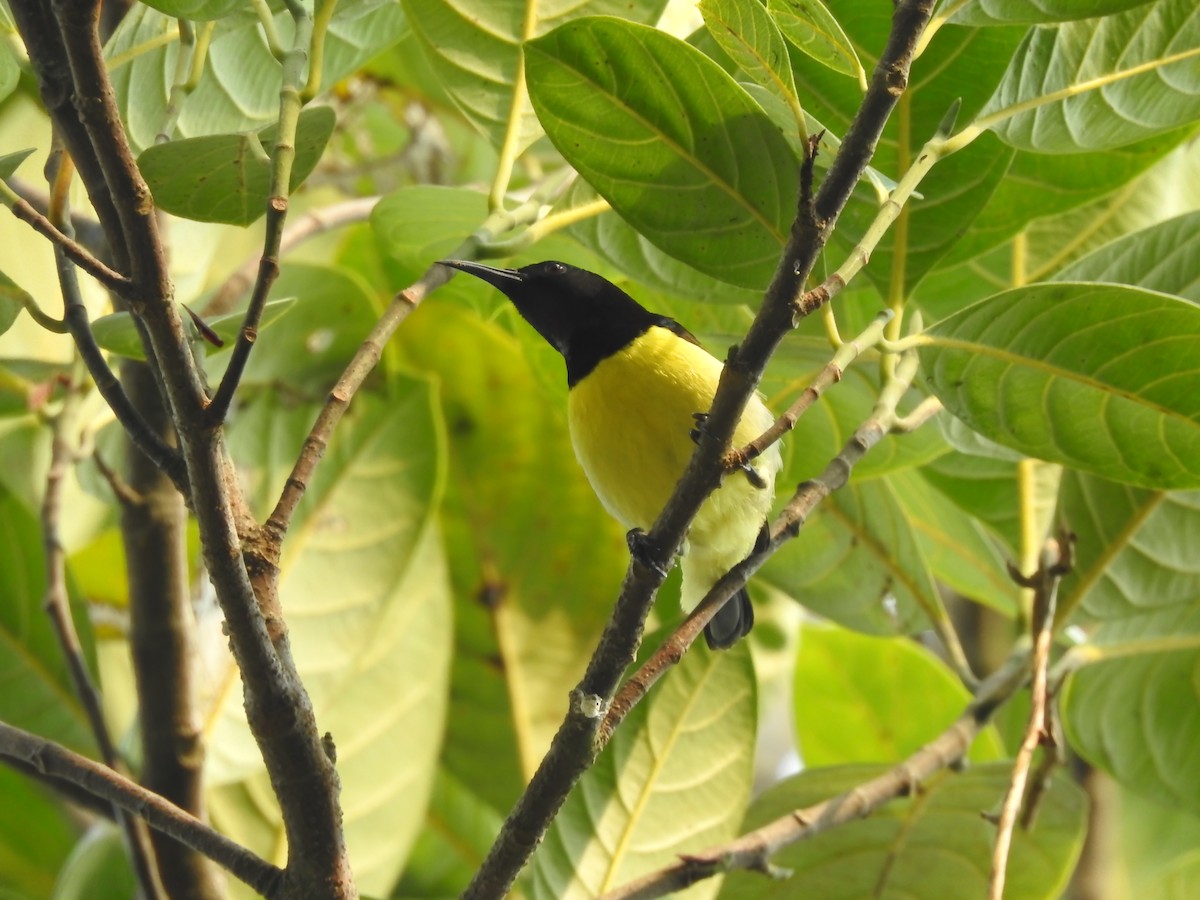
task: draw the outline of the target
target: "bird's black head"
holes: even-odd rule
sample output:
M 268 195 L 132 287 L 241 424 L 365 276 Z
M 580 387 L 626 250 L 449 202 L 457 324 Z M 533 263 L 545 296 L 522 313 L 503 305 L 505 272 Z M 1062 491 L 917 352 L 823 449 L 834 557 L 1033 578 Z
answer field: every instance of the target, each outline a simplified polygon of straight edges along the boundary
M 675 326 L 673 321 L 647 311 L 621 289 L 597 274 L 556 261 L 544 261 L 516 269 L 497 268 L 470 261 L 443 260 L 442 264 L 476 276 L 502 291 L 513 303 L 520 314 L 541 336 L 564 356 L 567 366 L 568 384 L 573 385 L 591 372 L 600 361 L 626 346 L 653 325 Z

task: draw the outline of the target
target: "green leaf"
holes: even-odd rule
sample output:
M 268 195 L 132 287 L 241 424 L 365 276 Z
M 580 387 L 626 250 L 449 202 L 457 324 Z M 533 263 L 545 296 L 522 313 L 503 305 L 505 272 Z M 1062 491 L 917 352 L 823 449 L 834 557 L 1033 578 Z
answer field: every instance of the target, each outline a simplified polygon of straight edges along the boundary
M 1183 488 L 1200 486 L 1200 375 L 1192 348 L 1200 333 L 1200 308 L 1174 297 L 1116 285 L 1048 284 L 1014 290 L 989 298 L 931 327 L 919 355 L 929 384 L 950 412 L 990 439 L 1034 457 L 1069 465 L 1115 480 L 1146 487 Z
M 1124 879 L 1130 886 L 1130 896 L 1153 898 L 1187 898 L 1200 892 L 1200 817 L 1151 802 L 1123 788 L 1117 796 L 1120 830 L 1116 846 L 1120 853 Z
M 756 682 L 746 642 L 719 654 L 696 646 L 630 714 L 592 768 L 587 771 L 564 804 L 532 861 L 532 897 L 560 900 L 595 896 L 676 860 L 679 856 L 735 837 L 752 782 L 757 703 Z M 688 896 L 712 897 L 718 885 L 711 881 Z
M 1047 23 L 1077 20 L 1109 15 L 1149 3 L 1154 0 L 1090 0 L 1084 4 L 1076 0 L 969 0 L 957 9 L 950 20 L 953 24 L 976 26 Z
M 510 129 L 515 129 L 515 150 L 520 153 L 543 133 L 530 106 L 523 86 L 519 85 L 523 43 L 583 15 L 613 15 L 644 24 L 656 22 L 666 4 L 665 0 L 542 0 L 534 6 L 522 0 L 401 0 L 407 17 L 431 68 L 462 113 L 498 148 L 503 144 Z
M 1062 701 L 1063 720 L 1071 746 L 1093 765 L 1103 769 L 1131 790 L 1161 804 L 1195 813 L 1200 812 L 1200 760 L 1194 750 L 1200 738 L 1200 650 L 1180 650 L 1172 652 L 1149 652 L 1087 666 L 1069 679 Z M 1188 633 L 1200 639 L 1200 607 L 1193 601 L 1183 622 L 1175 622 L 1175 637 Z
M 985 208 L 971 225 L 969 232 L 956 244 L 940 265 L 945 266 L 971 259 L 1003 243 L 1040 220 L 1081 206 L 1125 186 L 1190 136 L 1195 129 L 1190 126 L 1157 135 L 1127 146 L 1104 151 L 1049 155 L 1026 151 L 1018 152 Z M 1042 238 L 1032 229 L 1028 235 L 1033 248 L 1030 271 L 1037 265 L 1036 254 Z M 1070 232 L 1078 238 L 1078 227 Z M 1007 280 L 1000 287 L 1010 286 Z M 1095 221 L 1096 213 L 1088 217 Z
M 6 179 L 12 177 L 21 163 L 33 153 L 36 149 L 31 148 L 2 155 L 0 155 L 0 179 Z
M 985 530 L 983 525 L 954 504 L 917 472 L 905 470 L 892 473 L 887 480 L 911 522 L 919 546 L 935 578 L 968 599 L 985 604 L 1010 615 L 1016 608 L 1017 590 L 1003 563 L 996 541 Z
M 372 209 L 370 223 L 384 253 L 399 263 L 404 284 L 414 282 L 432 262 L 450 256 L 467 236 L 477 229 L 487 216 L 486 196 L 480 191 L 433 185 L 416 185 L 402 188 L 387 195 Z
M 248 4 L 239 4 L 239 10 L 217 21 L 201 78 L 182 106 L 174 139 L 253 131 L 278 121 L 281 67 L 267 46 L 258 17 Z M 111 63 L 114 92 L 132 146 L 137 153 L 153 146 L 167 121 L 167 107 L 176 69 L 179 49 L 177 20 L 138 3 L 122 20 L 104 50 Z M 399 38 L 405 22 L 397 3 L 340 2 L 325 36 L 322 85 L 331 86 Z M 275 13 L 275 25 L 285 46 L 290 42 L 294 25 L 285 8 Z
M 101 820 L 90 828 L 75 847 L 63 866 L 51 896 L 52 900 L 122 900 L 138 893 L 137 882 L 131 867 L 121 830 L 112 823 Z
M 0 102 L 11 94 L 18 84 L 20 73 L 20 68 L 9 46 L 6 42 L 0 45 Z
M 193 21 L 209 21 L 222 18 L 242 6 L 240 0 L 147 0 L 147 5 L 171 17 Z
M 0 490 L 0 596 L 5 600 L 0 605 L 0 684 L 7 686 L 0 694 L 0 720 L 85 753 L 94 752 L 94 739 L 75 694 L 67 666 L 49 617 L 43 610 L 45 579 L 41 533 L 38 520 L 7 491 Z M 90 645 L 90 633 L 81 627 L 81 638 Z M 77 620 L 86 614 L 80 609 L 74 609 Z
M 795 436 L 784 440 L 785 474 L 780 483 L 801 481 L 819 475 L 831 459 L 842 450 L 854 433 L 870 415 L 878 399 L 881 378 L 877 368 L 859 364 L 846 371 L 837 386 L 823 395 L 813 409 L 796 425 Z M 817 339 L 792 339 L 778 351 L 762 384 L 770 407 L 778 413 L 783 411 L 828 362 L 832 353 L 824 337 Z M 927 463 L 947 451 L 947 444 L 935 428 L 929 427 L 901 437 L 889 436 L 880 441 L 853 470 L 853 480 L 861 482 L 888 474 L 896 470 Z M 740 333 L 729 332 L 713 343 L 711 348 L 721 350 L 740 339 Z M 917 391 L 909 391 L 903 399 L 902 408 L 911 408 L 923 398 Z
M 655 246 L 612 210 L 587 218 L 571 226 L 567 232 L 612 267 L 616 273 L 629 278 L 650 289 L 683 298 L 711 303 L 758 305 L 763 291 L 738 287 L 708 275 L 671 257 Z M 596 198 L 595 192 L 585 183 L 577 182 L 560 205 L 564 209 L 580 205 Z M 614 274 L 614 280 L 619 280 L 619 275 Z
M 138 165 L 159 207 L 165 211 L 184 218 L 246 226 L 265 214 L 270 191 L 272 172 L 271 156 L 278 131 L 277 125 L 271 125 L 256 133 L 215 135 L 172 141 L 150 147 L 139 156 Z M 297 124 L 294 161 L 290 178 L 290 190 L 294 191 L 308 176 L 319 161 L 336 123 L 336 116 L 332 108 L 317 106 L 302 110 Z
M 1055 279 L 1062 281 L 1097 281 L 1128 284 L 1177 295 L 1200 304 L 1200 271 L 1195 263 L 1200 256 L 1200 212 L 1191 212 L 1115 240 L 1065 268 Z
M 50 897 L 55 879 L 76 840 L 76 828 L 64 806 L 26 776 L 5 766 L 0 768 L 0 896 L 33 897 Z
M 32 297 L 9 278 L 4 273 L 0 271 L 0 335 L 4 334 L 13 324 L 26 304 L 33 302 Z
M 93 334 L 100 347 L 110 352 L 132 359 L 145 360 L 145 355 L 134 321 L 128 312 L 118 312 L 101 317 L 92 323 Z M 222 347 L 207 345 L 209 354 L 215 354 L 231 348 L 239 333 L 244 316 L 240 311 L 215 317 L 205 323 L 224 342 Z M 296 303 L 295 298 L 285 298 L 268 302 L 265 306 L 259 328 L 260 333 L 290 310 Z
M 1070 609 L 1082 606 L 1091 617 L 1102 620 L 1129 619 L 1200 598 L 1200 559 L 1194 551 L 1200 538 L 1200 493 L 1146 491 L 1069 470 L 1063 474 L 1059 514 L 1077 536 L 1075 565 L 1060 587 L 1059 607 Z
M 483 801 L 458 780 L 443 769 L 438 770 L 425 824 L 414 846 L 399 883 L 390 895 L 393 900 L 425 900 L 436 897 L 455 897 L 460 895 L 482 863 L 501 828 L 503 821 L 501 814 Z
M 1002 140 L 1015 147 L 1046 153 L 1067 153 L 1116 147 L 1196 121 L 1200 113 L 1200 17 L 1195 16 L 1195 0 L 1160 0 L 1116 15 L 1053 26 L 1035 26 L 1016 54 L 1001 84 L 983 111 L 984 117 L 1023 108 L 990 127 Z
M 294 262 L 287 262 L 271 290 L 271 295 L 286 298 L 268 302 L 259 335 L 240 384 L 287 384 L 292 391 L 309 391 L 314 401 L 334 382 L 379 317 L 378 301 L 360 276 L 348 269 Z M 232 332 L 225 345 L 231 346 L 236 337 L 244 311 L 213 319 L 218 326 Z M 210 355 L 210 381 L 223 375 L 228 355 Z M 263 333 L 269 316 L 270 332 Z
M 995 763 L 972 767 L 961 773 L 943 773 L 925 782 L 913 798 L 893 801 L 881 810 L 783 849 L 772 857 L 773 864 L 793 870 L 789 879 L 768 879 L 757 873 L 739 871 L 729 874 L 721 900 L 812 897 L 834 900 L 868 897 L 986 897 L 995 829 L 980 812 L 997 811 L 1009 781 L 1009 766 Z M 1015 829 L 1004 891 L 1009 900 L 1055 899 L 1065 889 L 1084 840 L 1088 804 L 1084 793 L 1066 777 L 1051 780 L 1031 830 Z M 884 771 L 882 767 L 861 765 L 806 771 L 776 786 L 757 799 L 748 813 L 744 832 L 846 791 Z
M 769 13 L 757 2 L 747 3 L 736 0 L 702 0 L 698 7 L 714 40 L 748 76 L 787 104 L 801 130 L 805 126 L 802 107 L 796 92 L 789 56 L 782 34 Z
M 797 741 L 806 768 L 863 762 L 894 763 L 916 752 L 963 712 L 972 696 L 940 659 L 910 638 L 877 638 L 827 626 L 805 627 L 795 668 L 793 699 Z M 989 727 L 971 749 L 970 760 L 980 762 L 1003 758 L 1004 754 L 998 735 Z
M 772 557 L 757 576 L 795 598 L 807 608 L 849 628 L 873 634 L 907 634 L 929 626 L 920 601 L 932 607 L 940 604 L 936 588 L 908 519 L 884 480 L 848 484 L 823 502 L 818 516 L 809 519 L 800 535 Z
M 1015 462 L 967 455 L 963 453 L 948 453 L 924 466 L 921 471 L 924 478 L 960 509 L 989 528 L 1002 539 L 1009 556 L 1015 558 L 1015 550 L 1020 544 L 1020 526 L 1018 504 L 1017 466 Z M 1053 503 L 1053 491 L 1049 499 Z
M 346 834 L 360 886 L 366 891 L 385 892 L 397 877 L 424 818 L 446 715 L 452 629 L 449 578 L 435 516 L 444 474 L 444 438 L 431 384 L 397 375 L 391 379 L 389 397 L 360 393 L 316 472 L 284 542 L 279 597 L 287 611 L 291 645 L 319 721 L 336 739 Z M 222 694 L 206 765 L 211 784 L 237 784 L 254 799 L 253 810 L 232 801 L 227 814 L 232 828 L 271 856 L 283 837 L 260 756 L 247 730 L 237 690 Z M 311 411 L 266 392 L 243 407 L 231 430 L 230 450 L 246 477 L 253 509 L 259 514 L 276 498 L 311 421 Z
M 614 19 L 592 18 L 571 22 L 526 45 L 527 73 L 534 107 L 553 144 L 623 218 L 660 249 L 707 274 L 741 286 L 760 289 L 771 278 L 785 234 L 792 221 L 797 190 L 797 162 L 783 137 L 754 101 L 722 69 L 694 48 L 654 29 Z
M 987 100 L 1002 76 L 1025 30 L 1020 28 L 943 28 L 913 64 L 909 85 L 895 113 L 889 118 L 871 164 L 894 180 L 899 178 L 940 124 L 951 104 L 961 100 L 960 122 L 970 121 Z M 909 293 L 944 255 L 962 238 L 1002 180 L 1013 153 L 998 140 L 987 134 L 963 150 L 938 163 L 920 185 L 921 196 L 906 206 L 907 230 L 890 229 L 872 253 L 864 274 L 884 296 Z M 837 134 L 845 134 L 863 99 L 858 83 L 798 54 L 793 59 L 797 88 L 807 112 Z M 882 52 L 891 30 L 892 8 L 889 4 L 866 4 L 853 0 L 831 0 L 825 4 L 838 19 L 869 70 L 878 62 L 867 54 Z M 839 220 L 826 261 L 829 271 L 838 266 L 878 216 L 880 200 L 877 190 L 860 184 Z M 890 285 L 900 275 L 902 283 Z
M 767 0 L 767 8 L 785 38 L 804 54 L 836 72 L 855 79 L 860 89 L 866 91 L 866 75 L 852 43 L 835 18 L 820 0 Z

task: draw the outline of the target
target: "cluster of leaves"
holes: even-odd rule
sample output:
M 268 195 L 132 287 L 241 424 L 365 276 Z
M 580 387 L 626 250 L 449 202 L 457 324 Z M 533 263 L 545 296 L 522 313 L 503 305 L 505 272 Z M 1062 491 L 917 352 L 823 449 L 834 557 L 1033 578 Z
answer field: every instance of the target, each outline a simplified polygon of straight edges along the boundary
M 833 306 L 840 332 L 853 335 L 883 306 L 932 324 L 919 335 L 921 373 L 905 407 L 931 392 L 947 407 L 938 424 L 886 438 L 751 585 L 764 610 L 752 643 L 718 656 L 694 651 L 623 725 L 558 817 L 523 884 L 532 897 L 589 896 L 861 782 L 937 735 L 970 699 L 948 666 L 909 641 L 942 614 L 942 587 L 997 612 L 1000 632 L 1015 634 L 1027 612 L 1003 560 L 1033 561 L 1053 521 L 1078 534 L 1076 566 L 1059 591 L 1063 717 L 1071 750 L 1112 775 L 1129 795 L 1127 879 L 1147 896 L 1200 884 L 1200 762 L 1194 753 L 1200 646 L 1200 362 L 1200 206 L 1194 142 L 1200 107 L 1200 17 L 1192 0 L 1105 0 L 1080 20 L 1074 0 L 963 0 L 943 5 L 869 171 L 842 217 L 823 263 L 830 273 L 864 247 L 871 261 Z M 480 0 L 342 0 L 322 26 L 321 82 L 343 88 L 304 107 L 296 129 L 295 208 L 338 200 L 332 176 L 385 154 L 405 155 L 431 138 L 401 111 L 416 105 L 438 128 L 446 184 L 408 184 L 382 198 L 368 221 L 309 244 L 304 260 L 286 258 L 229 427 L 230 447 L 259 517 L 270 511 L 324 395 L 392 294 L 475 234 L 517 264 L 554 257 L 603 273 L 721 349 L 738 338 L 774 269 L 794 216 L 804 136 L 826 128 L 817 175 L 850 125 L 890 26 L 890 3 L 702 0 L 703 24 L 683 40 L 657 27 L 665 0 L 523 3 Z M 359 887 L 377 895 L 428 897 L 456 894 L 474 871 L 550 740 L 616 594 L 628 553 L 571 458 L 560 360 L 488 288 L 458 278 L 410 315 L 338 431 L 285 542 L 280 591 L 296 658 L 322 728 L 336 736 L 346 831 Z M 256 256 L 243 232 L 264 210 L 278 125 L 281 45 L 293 39 L 285 11 L 269 22 L 225 0 L 159 0 L 132 8 L 105 47 L 126 129 L 158 206 L 170 214 L 179 299 L 201 309 L 235 263 Z M 0 605 L 0 718 L 88 754 L 95 749 L 40 603 L 45 586 L 36 509 L 45 479 L 55 378 L 71 369 L 65 342 L 17 316 L 25 304 L 55 310 L 54 265 L 41 238 L 7 218 L 0 229 Z M 782 885 L 745 873 L 728 878 L 721 896 L 983 893 L 994 830 L 979 814 L 998 805 L 1017 735 L 1005 726 L 984 732 L 967 773 L 943 774 L 918 797 L 781 854 L 794 876 Z M 204 629 L 208 806 L 214 825 L 266 858 L 283 862 L 283 827 L 218 632 Z M 56 801 L 0 767 L 0 891 L 97 897 L 93 868 L 120 855 L 119 841 L 84 837 Z M 65 540 L 79 620 L 113 622 L 126 594 L 116 506 L 92 462 L 81 461 L 68 488 Z M 1061 778 L 1014 847 L 1008 897 L 1054 897 L 1066 882 L 1083 840 L 1086 800 Z M 872 410 L 888 371 L 868 356 L 816 405 L 785 445 L 784 486 L 816 476 Z M 760 712 L 786 687 L 805 770 L 749 801 Z M 831 357 L 825 329 L 811 320 L 790 337 L 767 371 L 765 394 L 781 410 Z M 110 624 L 84 636 L 118 735 L 135 728 L 123 630 Z M 45 122 L 9 42 L 0 45 L 0 133 L 45 151 Z M 569 166 L 581 176 L 537 221 L 492 234 L 496 199 L 524 195 Z M 940 155 L 889 232 L 873 232 L 883 197 L 930 148 Z M 117 430 L 98 397 L 88 397 L 84 444 L 120 451 Z M 139 351 L 131 322 L 97 321 L 96 337 L 114 355 Z M 835 624 L 795 629 L 795 602 Z M 1162 830 L 1175 836 L 1149 852 L 1131 835 Z M 219 379 L 226 357 L 209 347 L 208 375 Z M 664 623 L 677 618 L 670 595 L 657 604 Z M 43 151 L 20 170 L 32 180 Z

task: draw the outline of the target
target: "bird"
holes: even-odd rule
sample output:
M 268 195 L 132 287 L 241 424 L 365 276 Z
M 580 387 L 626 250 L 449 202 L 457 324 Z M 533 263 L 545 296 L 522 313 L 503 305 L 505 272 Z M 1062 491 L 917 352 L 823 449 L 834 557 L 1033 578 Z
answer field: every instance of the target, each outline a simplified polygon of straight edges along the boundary
M 466 260 L 446 259 L 441 264 L 479 278 L 505 294 L 519 313 L 565 360 L 568 389 L 568 426 L 573 450 L 593 490 L 608 513 L 630 531 L 632 549 L 637 535 L 649 530 L 670 497 L 693 452 L 697 423 L 702 424 L 716 392 L 723 367 L 678 321 L 647 310 L 622 289 L 597 273 L 550 259 L 512 270 Z M 739 472 L 732 472 L 704 502 L 691 524 L 682 549 L 682 606 L 691 610 L 730 568 L 746 558 L 765 534 L 765 522 L 774 499 L 774 480 L 782 464 L 778 444 L 774 444 Z M 749 632 L 755 616 L 745 586 L 716 613 L 704 631 L 711 649 L 727 649 Z M 775 420 L 757 393 L 750 398 L 733 436 L 734 445 L 742 446 L 763 433 Z

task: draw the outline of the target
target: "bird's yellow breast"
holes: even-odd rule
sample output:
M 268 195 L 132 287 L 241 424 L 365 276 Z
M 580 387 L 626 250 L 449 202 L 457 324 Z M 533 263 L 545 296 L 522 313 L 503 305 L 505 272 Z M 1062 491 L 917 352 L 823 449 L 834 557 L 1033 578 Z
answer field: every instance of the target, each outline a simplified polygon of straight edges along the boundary
M 652 327 L 629 345 L 605 359 L 571 389 L 568 402 L 569 427 L 574 450 L 592 486 L 605 508 L 626 527 L 648 529 L 664 506 L 695 448 L 689 432 L 697 426 L 692 414 L 709 411 L 723 365 L 704 350 L 662 327 Z M 693 524 L 688 541 L 716 551 L 732 565 L 748 552 L 773 500 L 773 489 L 754 488 L 743 474 L 734 474 L 709 499 Z M 758 398 L 753 396 L 732 439 L 737 446 L 757 437 L 774 419 Z M 755 465 L 771 483 L 779 464 L 777 450 L 763 455 Z

